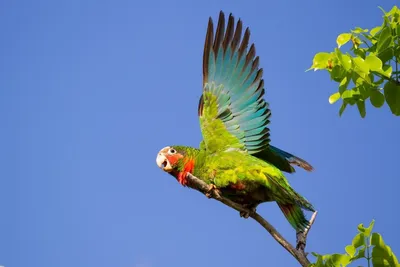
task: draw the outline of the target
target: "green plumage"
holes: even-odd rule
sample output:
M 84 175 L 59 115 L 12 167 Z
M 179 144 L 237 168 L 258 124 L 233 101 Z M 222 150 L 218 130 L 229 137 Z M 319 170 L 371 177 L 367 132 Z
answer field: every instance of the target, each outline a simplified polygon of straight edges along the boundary
M 160 151 L 156 161 L 160 167 L 176 177 L 185 186 L 184 176 L 189 172 L 209 184 L 215 185 L 222 193 L 226 197 L 251 209 L 256 208 L 260 203 L 275 201 L 278 205 L 291 225 L 298 231 L 302 230 L 307 226 L 308 222 L 303 213 L 302 209 L 315 211 L 311 204 L 291 187 L 282 172 L 294 172 L 293 164 L 312 171 L 312 166 L 305 161 L 291 154 L 270 145 L 270 132 L 268 127 L 271 114 L 268 104 L 263 98 L 265 92 L 262 71 L 259 67 L 259 59 L 256 55 L 254 44 L 248 49 L 250 34 L 248 27 L 242 37 L 242 21 L 238 21 L 235 28 L 234 18 L 230 14 L 226 30 L 224 15 L 221 11 L 215 35 L 211 18 L 209 21 L 204 49 L 203 64 L 203 93 L 199 102 L 198 111 L 203 140 L 200 144 L 200 149 L 181 146 L 166 147 Z
M 195 166 L 192 174 L 209 184 L 214 184 L 222 193 L 226 197 L 237 203 L 244 205 L 250 208 L 255 208 L 259 203 L 274 201 L 278 204 L 291 225 L 298 231 L 302 230 L 308 225 L 308 221 L 305 217 L 301 208 L 311 211 L 315 210 L 308 201 L 292 189 L 287 180 L 279 169 L 272 165 L 248 154 L 242 151 L 231 151 L 216 153 L 212 155 L 205 151 L 182 146 L 171 146 L 186 157 L 179 161 L 180 163 L 179 171 L 183 170 L 185 159 L 190 158 L 194 160 Z

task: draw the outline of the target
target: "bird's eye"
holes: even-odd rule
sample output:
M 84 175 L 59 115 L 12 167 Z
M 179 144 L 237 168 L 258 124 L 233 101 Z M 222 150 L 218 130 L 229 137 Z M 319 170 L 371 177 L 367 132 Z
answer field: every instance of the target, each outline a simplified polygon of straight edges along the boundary
M 175 154 L 176 152 L 176 150 L 172 148 L 169 150 L 170 155 L 171 154 Z

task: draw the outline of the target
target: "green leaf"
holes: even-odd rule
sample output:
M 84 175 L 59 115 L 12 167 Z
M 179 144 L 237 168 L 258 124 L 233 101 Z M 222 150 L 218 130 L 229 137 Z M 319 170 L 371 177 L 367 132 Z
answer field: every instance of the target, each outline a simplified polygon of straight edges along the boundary
M 345 251 L 349 254 L 348 255 L 352 257 L 355 255 L 356 249 L 353 245 L 348 245 L 345 247 Z
M 365 81 L 365 79 L 363 77 L 359 76 L 358 77 L 355 82 L 356 87 L 358 87 L 362 86 Z
M 377 90 L 372 90 L 370 94 L 370 101 L 373 106 L 377 108 L 379 108 L 383 106 L 385 100 L 383 94 Z
M 360 99 L 362 94 L 361 93 L 361 85 L 360 87 L 356 87 L 352 89 L 353 91 L 352 96 L 353 96 L 352 98 L 357 101 Z
M 350 105 L 354 105 L 357 101 L 356 99 L 350 98 L 345 98 L 347 99 L 343 99 L 343 101 Z
M 318 53 L 314 56 L 313 63 L 311 67 L 311 69 L 317 70 L 318 69 L 326 69 L 328 64 L 328 60 L 331 58 L 331 54 L 329 53 L 323 52 L 319 52 L 321 53 Z
M 338 36 L 336 41 L 339 48 L 343 45 L 347 43 L 351 38 L 352 34 L 348 33 L 343 33 Z
M 352 241 L 352 245 L 356 248 L 358 248 L 364 245 L 365 245 L 365 237 L 363 233 L 361 233 L 363 232 L 359 233 L 354 237 Z
M 394 267 L 400 267 L 399 263 L 391 248 L 387 245 L 385 243 L 382 238 L 378 233 L 373 233 L 370 237 L 371 243 L 368 247 L 365 241 L 367 236 L 369 236 L 372 231 L 375 222 L 373 219 L 367 228 L 362 225 L 364 224 L 359 224 L 358 227 L 359 232 L 353 240 L 352 245 L 348 245 L 345 247 L 346 253 L 342 254 L 335 253 L 323 255 L 313 252 L 311 253 L 316 257 L 316 261 L 309 266 L 322 267 L 341 267 L 349 265 L 361 267 L 358 259 L 368 259 L 368 267 L 372 261 L 374 267 L 383 267 L 387 266 Z M 366 252 L 372 250 L 371 256 L 369 253 L 367 258 Z
M 397 46 L 394 51 L 394 55 L 397 59 L 398 63 L 400 60 L 400 46 Z M 399 38 L 400 36 L 400 24 L 398 25 L 399 31 Z
M 340 97 L 340 92 L 337 92 L 333 94 L 329 97 L 329 103 L 332 104 L 336 102 Z
M 378 26 L 370 30 L 370 34 L 373 36 L 375 36 L 377 32 L 378 33 L 382 28 L 381 26 Z
M 315 257 L 321 256 L 321 255 L 315 252 L 311 252 L 311 254 Z
M 345 76 L 346 72 L 342 66 L 341 65 L 338 65 L 334 66 L 330 73 L 331 79 L 332 79 L 337 82 L 340 82 L 343 78 Z
M 370 234 L 373 228 L 375 221 L 376 220 L 372 220 L 368 227 L 366 229 L 362 223 L 357 226 L 357 228 L 359 232 L 364 234 L 366 236 L 364 237 L 369 237 Z
M 365 258 L 365 254 L 366 248 L 365 246 L 362 246 L 357 253 L 356 256 L 353 257 L 352 260 L 356 260 L 361 258 Z
M 357 68 L 356 67 L 356 72 L 360 74 L 360 76 L 364 76 L 364 75 L 369 73 L 369 67 L 364 60 L 360 57 L 357 57 L 353 59 L 353 61 L 355 64 Z
M 354 72 L 352 78 L 353 81 L 357 88 L 358 87 L 364 85 L 366 83 L 370 84 L 371 82 L 370 75 L 368 74 L 363 73 L 359 72 Z
M 330 258 L 326 261 L 326 265 L 329 266 L 343 266 L 343 267 L 348 265 L 350 261 L 350 256 L 345 254 L 332 254 Z
M 342 96 L 343 99 L 346 99 L 353 98 L 354 91 L 352 90 L 347 90 L 343 92 L 341 96 Z
M 397 85 L 394 81 L 390 81 L 385 84 L 384 89 L 384 93 L 385 99 L 390 108 L 392 113 L 397 116 L 400 116 L 400 85 Z
M 366 54 L 366 49 L 362 48 L 357 48 L 353 50 L 354 54 L 362 58 L 365 58 Z
M 360 86 L 364 86 L 371 83 L 371 80 L 370 75 L 363 74 L 361 77 L 358 73 L 353 73 L 353 78 L 352 76 L 353 81 L 356 86 L 356 88 L 359 88 Z
M 364 223 L 360 223 L 357 227 L 357 228 L 360 233 L 364 233 L 365 232 L 365 228 L 363 224 Z
M 382 238 L 380 234 L 376 233 L 373 233 L 371 239 L 371 243 L 374 247 L 372 251 L 372 261 L 375 267 L 376 266 L 400 266 L 396 257 L 393 253 L 390 247 L 386 245 Z
M 346 69 L 347 71 L 351 69 L 352 64 L 352 60 L 350 56 L 345 54 L 345 55 L 342 56 L 342 58 L 341 63 L 345 70 Z
M 385 16 L 383 17 L 384 19 L 384 26 L 390 25 L 390 23 L 389 16 Z
M 341 64 L 346 71 L 349 71 L 351 69 L 352 65 L 351 57 L 350 56 L 346 54 L 342 54 L 340 50 L 336 48 L 335 47 L 335 52 L 339 62 L 339 64 Z
M 365 233 L 364 231 L 365 236 L 369 237 L 371 233 L 374 226 L 375 220 L 372 220 L 368 227 L 366 228 L 365 229 Z
M 392 74 L 392 66 L 388 65 L 384 65 L 382 69 L 383 70 L 376 71 L 381 74 L 385 77 L 389 79 L 390 79 L 390 78 Z M 384 81 L 382 80 L 383 81 L 379 83 L 381 83 Z M 378 82 L 377 83 L 378 85 Z
M 392 267 L 397 265 L 395 265 L 390 263 L 388 259 L 390 259 L 390 257 L 384 249 L 378 247 L 374 247 L 371 254 L 372 254 L 372 260 L 373 266 L 386 267 Z
M 354 49 L 355 48 L 358 48 L 362 42 L 360 38 L 356 37 L 353 36 L 351 40 L 353 44 Z
M 345 110 L 347 106 L 347 103 L 345 102 L 343 102 L 339 110 L 339 116 L 343 116 L 342 115 Z
M 365 32 L 368 32 L 368 29 L 364 29 L 359 27 L 357 27 L 353 30 L 352 31 L 352 32 L 357 34 Z
M 362 86 L 358 87 L 358 89 L 362 97 L 360 98 L 364 101 L 368 98 L 370 97 L 370 93 L 372 89 L 372 88 L 376 88 L 369 84 L 365 84 Z
M 391 77 L 392 73 L 392 66 L 388 65 L 387 65 L 383 67 L 384 75 L 389 78 Z
M 393 16 L 396 12 L 397 14 L 398 10 L 397 6 L 393 6 L 391 10 L 388 12 L 387 11 L 387 15 L 392 15 Z
M 372 82 L 370 83 L 374 83 L 375 77 L 371 71 L 368 76 L 370 81 Z
M 317 259 L 316 263 L 314 265 L 310 265 L 313 266 L 318 267 L 322 267 L 326 265 L 324 264 L 323 260 L 322 255 L 320 255 L 314 252 L 311 253 L 317 258 Z
M 370 55 L 365 58 L 365 63 L 369 65 L 369 69 L 373 71 L 378 71 L 382 70 L 382 61 L 377 57 L 373 55 Z
M 345 90 L 346 90 L 348 85 L 350 81 L 351 80 L 346 77 L 344 77 L 340 83 L 339 86 L 339 91 L 341 95 Z
M 386 49 L 378 54 L 378 56 L 384 64 L 388 61 L 392 59 L 394 55 L 394 51 L 392 47 L 390 47 Z
M 378 41 L 377 48 L 377 52 L 380 53 L 386 49 L 391 45 L 392 41 L 391 29 L 388 27 L 384 27 L 384 28 L 380 34 Z
M 362 118 L 365 118 L 366 114 L 365 101 L 363 100 L 359 100 L 361 101 L 357 101 L 357 106 L 360 114 Z

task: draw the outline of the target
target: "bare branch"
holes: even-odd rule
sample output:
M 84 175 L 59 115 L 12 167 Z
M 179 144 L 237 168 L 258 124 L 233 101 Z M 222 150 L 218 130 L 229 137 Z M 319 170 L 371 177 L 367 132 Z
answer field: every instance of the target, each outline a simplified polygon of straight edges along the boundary
M 309 226 L 305 230 L 304 232 L 299 232 L 296 234 L 297 240 L 296 250 L 297 249 L 303 251 L 306 255 L 308 254 L 304 252 L 306 244 L 307 236 L 312 226 L 315 221 L 317 215 L 317 211 L 315 211 L 312 216 L 309 222 Z
M 309 222 L 309 227 L 305 230 L 304 234 L 306 238 L 308 234 L 308 233 L 315 221 L 318 211 L 315 211 L 312 216 Z
M 273 238 L 283 247 L 304 267 L 309 265 L 310 263 L 306 256 L 306 254 L 304 251 L 306 240 L 307 235 L 311 226 L 315 220 L 316 211 L 310 221 L 310 226 L 303 232 L 298 233 L 298 238 L 300 233 L 302 238 L 300 247 L 298 242 L 297 246 L 301 249 L 297 249 L 288 242 L 272 225 L 256 212 L 250 210 L 245 208 L 241 205 L 234 202 L 226 198 L 221 195 L 219 190 L 212 188 L 207 184 L 203 181 L 189 173 L 188 172 L 187 177 L 190 187 L 195 189 L 213 198 L 238 211 L 242 211 L 250 214 L 250 217 L 259 223 L 264 229 L 268 231 Z

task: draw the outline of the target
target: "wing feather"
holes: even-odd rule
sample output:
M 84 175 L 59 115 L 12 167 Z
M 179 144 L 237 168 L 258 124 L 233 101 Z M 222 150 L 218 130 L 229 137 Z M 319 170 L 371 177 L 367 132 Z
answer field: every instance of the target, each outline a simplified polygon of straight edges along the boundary
M 263 98 L 265 92 L 264 88 L 263 71 L 259 66 L 260 59 L 256 54 L 256 49 L 254 43 L 249 46 L 250 36 L 250 31 L 248 27 L 242 35 L 242 20 L 238 20 L 235 27 L 234 17 L 230 14 L 225 29 L 225 15 L 221 10 L 215 33 L 212 18 L 209 19 L 205 41 L 203 59 L 203 93 L 199 101 L 198 111 L 205 147 L 212 152 L 225 150 L 233 147 L 254 154 L 265 149 L 269 146 L 269 131 L 267 127 L 271 113 L 268 105 Z

